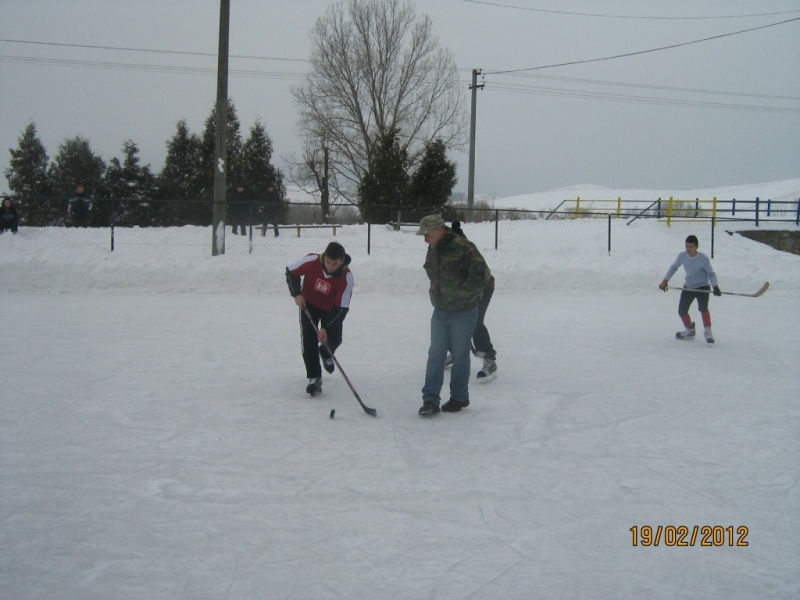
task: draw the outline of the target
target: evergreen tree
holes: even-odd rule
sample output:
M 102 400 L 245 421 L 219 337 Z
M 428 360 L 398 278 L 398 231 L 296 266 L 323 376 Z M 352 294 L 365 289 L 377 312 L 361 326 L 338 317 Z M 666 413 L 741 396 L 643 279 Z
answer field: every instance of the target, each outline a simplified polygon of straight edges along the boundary
M 128 225 L 149 226 L 159 222 L 159 217 L 163 207 L 163 203 L 152 203 L 156 193 L 156 178 L 152 173 L 149 165 L 140 166 L 139 148 L 133 141 L 129 140 L 123 144 L 124 158 L 122 162 L 116 157 L 112 158 L 108 165 L 104 179 L 104 185 L 100 189 L 113 199 L 114 215 L 113 222 L 118 225 Z
M 363 218 L 375 223 L 386 222 L 390 220 L 392 209 L 411 205 L 409 193 L 408 157 L 406 149 L 400 145 L 396 129 L 392 128 L 376 140 L 375 151 L 369 166 L 358 187 L 359 205 Z
M 90 196 L 96 192 L 101 183 L 105 167 L 103 159 L 92 151 L 89 141 L 85 138 L 77 136 L 65 140 L 59 147 L 56 155 L 48 170 L 50 184 L 55 194 L 60 196 L 64 199 L 59 204 L 58 215 L 53 215 L 58 223 L 63 223 L 65 219 L 67 210 L 67 200 L 74 193 L 77 186 L 82 185 Z
M 159 225 L 184 225 L 191 222 L 190 217 L 195 210 L 200 199 L 200 176 L 202 160 L 201 140 L 197 135 L 190 132 L 185 120 L 180 120 L 176 126 L 176 132 L 167 143 L 167 154 L 164 165 L 158 177 L 159 198 L 167 203 Z M 208 219 L 210 223 L 210 208 Z
M 47 172 L 49 160 L 45 147 L 38 137 L 35 124 L 30 122 L 18 140 L 18 146 L 16 150 L 10 149 L 11 159 L 8 167 L 4 172 L 8 182 L 11 193 L 16 196 L 16 202 L 19 210 L 20 216 L 28 226 L 43 226 L 48 224 L 48 214 L 56 212 L 51 198 L 52 192 Z
M 447 160 L 446 147 L 443 141 L 436 139 L 427 147 L 419 166 L 411 179 L 410 188 L 410 197 L 416 207 L 424 208 L 441 209 L 447 202 L 457 181 L 456 170 L 456 163 Z
M 240 168 L 242 148 L 241 128 L 233 101 L 229 99 L 227 110 L 226 153 L 226 182 L 229 191 L 233 189 L 233 180 L 240 176 Z M 203 195 L 209 199 L 213 199 L 216 142 L 216 125 L 217 117 L 215 105 L 205 123 L 205 127 L 202 139 L 202 176 Z
M 248 191 L 251 199 L 255 201 L 253 217 L 259 222 L 263 217 L 263 204 L 259 204 L 258 200 L 263 200 L 269 186 L 273 186 L 282 199 L 285 195 L 285 189 L 283 181 L 283 173 L 271 164 L 273 149 L 272 142 L 264 126 L 260 121 L 256 121 L 250 131 L 247 139 L 242 146 L 241 155 L 234 181 L 230 182 L 231 186 L 242 183 Z

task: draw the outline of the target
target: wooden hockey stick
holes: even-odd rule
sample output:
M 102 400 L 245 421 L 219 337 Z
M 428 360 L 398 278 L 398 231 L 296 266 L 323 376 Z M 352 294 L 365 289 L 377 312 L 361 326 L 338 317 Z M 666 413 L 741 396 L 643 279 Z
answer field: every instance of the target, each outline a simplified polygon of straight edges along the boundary
M 368 407 L 364 404 L 360 397 L 347 376 L 327 343 L 323 343 L 339 371 L 340 372 L 364 411 L 371 416 L 376 417 L 377 413 L 376 409 Z M 317 333 L 319 333 L 319 329 L 308 309 L 304 307 L 303 310 L 305 314 Z
M 765 282 L 761 288 L 757 292 L 753 293 L 744 293 L 728 292 L 722 291 L 721 294 L 725 295 L 729 295 L 749 297 L 758 297 L 764 294 L 768 290 L 769 286 L 769 282 Z M 687 291 L 699 293 L 713 293 L 713 290 L 691 289 L 692 288 L 677 287 L 671 288 L 669 287 L 666 289 L 670 289 L 683 291 Z

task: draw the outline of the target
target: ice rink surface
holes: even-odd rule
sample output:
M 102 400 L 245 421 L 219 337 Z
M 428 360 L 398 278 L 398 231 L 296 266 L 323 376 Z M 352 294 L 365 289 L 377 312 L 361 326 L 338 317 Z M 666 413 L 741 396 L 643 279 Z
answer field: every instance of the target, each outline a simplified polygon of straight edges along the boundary
M 712 298 L 716 344 L 676 341 L 678 293 L 656 291 L 657 277 L 642 291 L 559 289 L 518 292 L 497 290 L 486 319 L 498 352 L 499 377 L 487 385 L 471 385 L 471 405 L 460 413 L 418 418 L 431 308 L 425 294 L 356 293 L 337 357 L 365 403 L 377 409 L 377 419 L 364 414 L 340 374 L 326 375 L 321 396 L 306 396 L 296 308 L 287 293 L 23 292 L 0 294 L 3 315 L 0 436 L 0 596 L 17 599 L 268 598 L 414 599 L 645 598 L 796 598 L 800 593 L 800 488 L 797 483 L 800 460 L 800 318 L 796 291 L 772 290 L 760 298 Z M 658 545 L 643 545 L 643 527 L 662 528 Z M 658 277 L 670 259 L 657 259 Z

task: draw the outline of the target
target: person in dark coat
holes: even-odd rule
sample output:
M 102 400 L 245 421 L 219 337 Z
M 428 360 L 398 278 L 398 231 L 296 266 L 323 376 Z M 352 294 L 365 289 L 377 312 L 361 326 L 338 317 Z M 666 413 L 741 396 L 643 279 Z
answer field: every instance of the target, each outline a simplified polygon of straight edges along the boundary
M 270 223 L 273 224 L 274 234 L 277 238 L 279 234 L 278 225 L 278 219 L 280 212 L 280 204 L 281 200 L 279 195 L 274 186 L 270 185 L 265 196 L 265 200 L 264 229 L 265 233 Z
M 236 187 L 236 191 L 231 195 L 228 207 L 229 214 L 228 220 L 232 227 L 233 236 L 237 234 L 237 230 L 241 230 L 241 235 L 247 235 L 246 227 L 251 207 L 251 200 L 243 184 L 239 183 Z
M 18 216 L 16 208 L 13 203 L 10 197 L 4 197 L 2 204 L 2 208 L 0 212 L 0 234 L 4 233 L 7 230 L 11 230 L 16 236 L 18 229 Z
M 426 216 L 421 220 L 417 235 L 422 235 L 428 246 L 424 267 L 430 282 L 429 296 L 434 309 L 430 324 L 431 337 L 424 385 L 422 389 L 423 404 L 419 411 L 419 416 L 430 416 L 442 412 L 458 412 L 469 405 L 470 342 L 475 328 L 480 300 L 491 276 L 491 271 L 476 246 L 447 227 L 440 214 Z M 450 400 L 440 407 L 440 393 L 443 385 L 446 357 L 448 350 L 452 354 L 453 360 L 450 382 Z
M 88 227 L 89 223 L 92 206 L 91 196 L 87 194 L 83 185 L 78 183 L 75 192 L 68 203 L 68 224 L 77 227 Z
M 483 359 L 483 365 L 477 375 L 478 382 L 485 383 L 497 377 L 496 352 L 491 341 L 490 334 L 484 322 L 484 318 L 495 289 L 495 278 L 491 276 L 481 298 L 479 306 L 478 317 L 472 340 L 474 355 Z M 453 220 L 451 228 L 452 232 L 460 237 L 467 238 L 458 220 Z

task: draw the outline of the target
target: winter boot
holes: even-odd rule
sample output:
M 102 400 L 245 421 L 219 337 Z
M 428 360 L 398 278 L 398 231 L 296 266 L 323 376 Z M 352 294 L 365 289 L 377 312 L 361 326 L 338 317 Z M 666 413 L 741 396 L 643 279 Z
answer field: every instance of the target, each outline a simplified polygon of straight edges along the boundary
M 704 336 L 707 343 L 711 344 L 715 343 L 711 327 L 705 327 L 704 330 Z
M 695 324 L 693 321 L 691 328 L 687 328 L 683 331 L 675 334 L 676 339 L 683 340 L 689 340 L 694 339 L 696 334 Z
M 493 380 L 497 377 L 497 366 L 495 360 L 486 358 L 484 358 L 482 367 L 477 374 L 477 379 L 479 383 L 486 383 Z
M 469 400 L 462 402 L 456 400 L 452 398 L 440 408 L 444 412 L 459 412 L 462 408 L 466 408 L 469 404 Z
M 322 359 L 323 366 L 326 371 L 330 374 L 334 373 L 335 368 L 335 364 L 332 358 L 325 345 L 319 345 L 319 353 Z
M 322 383 L 321 378 L 309 378 L 307 387 L 306 388 L 306 392 L 312 397 L 320 393 L 322 388 Z
M 420 409 L 418 414 L 421 416 L 430 416 L 436 414 L 440 412 L 439 406 L 431 402 L 425 401 Z

